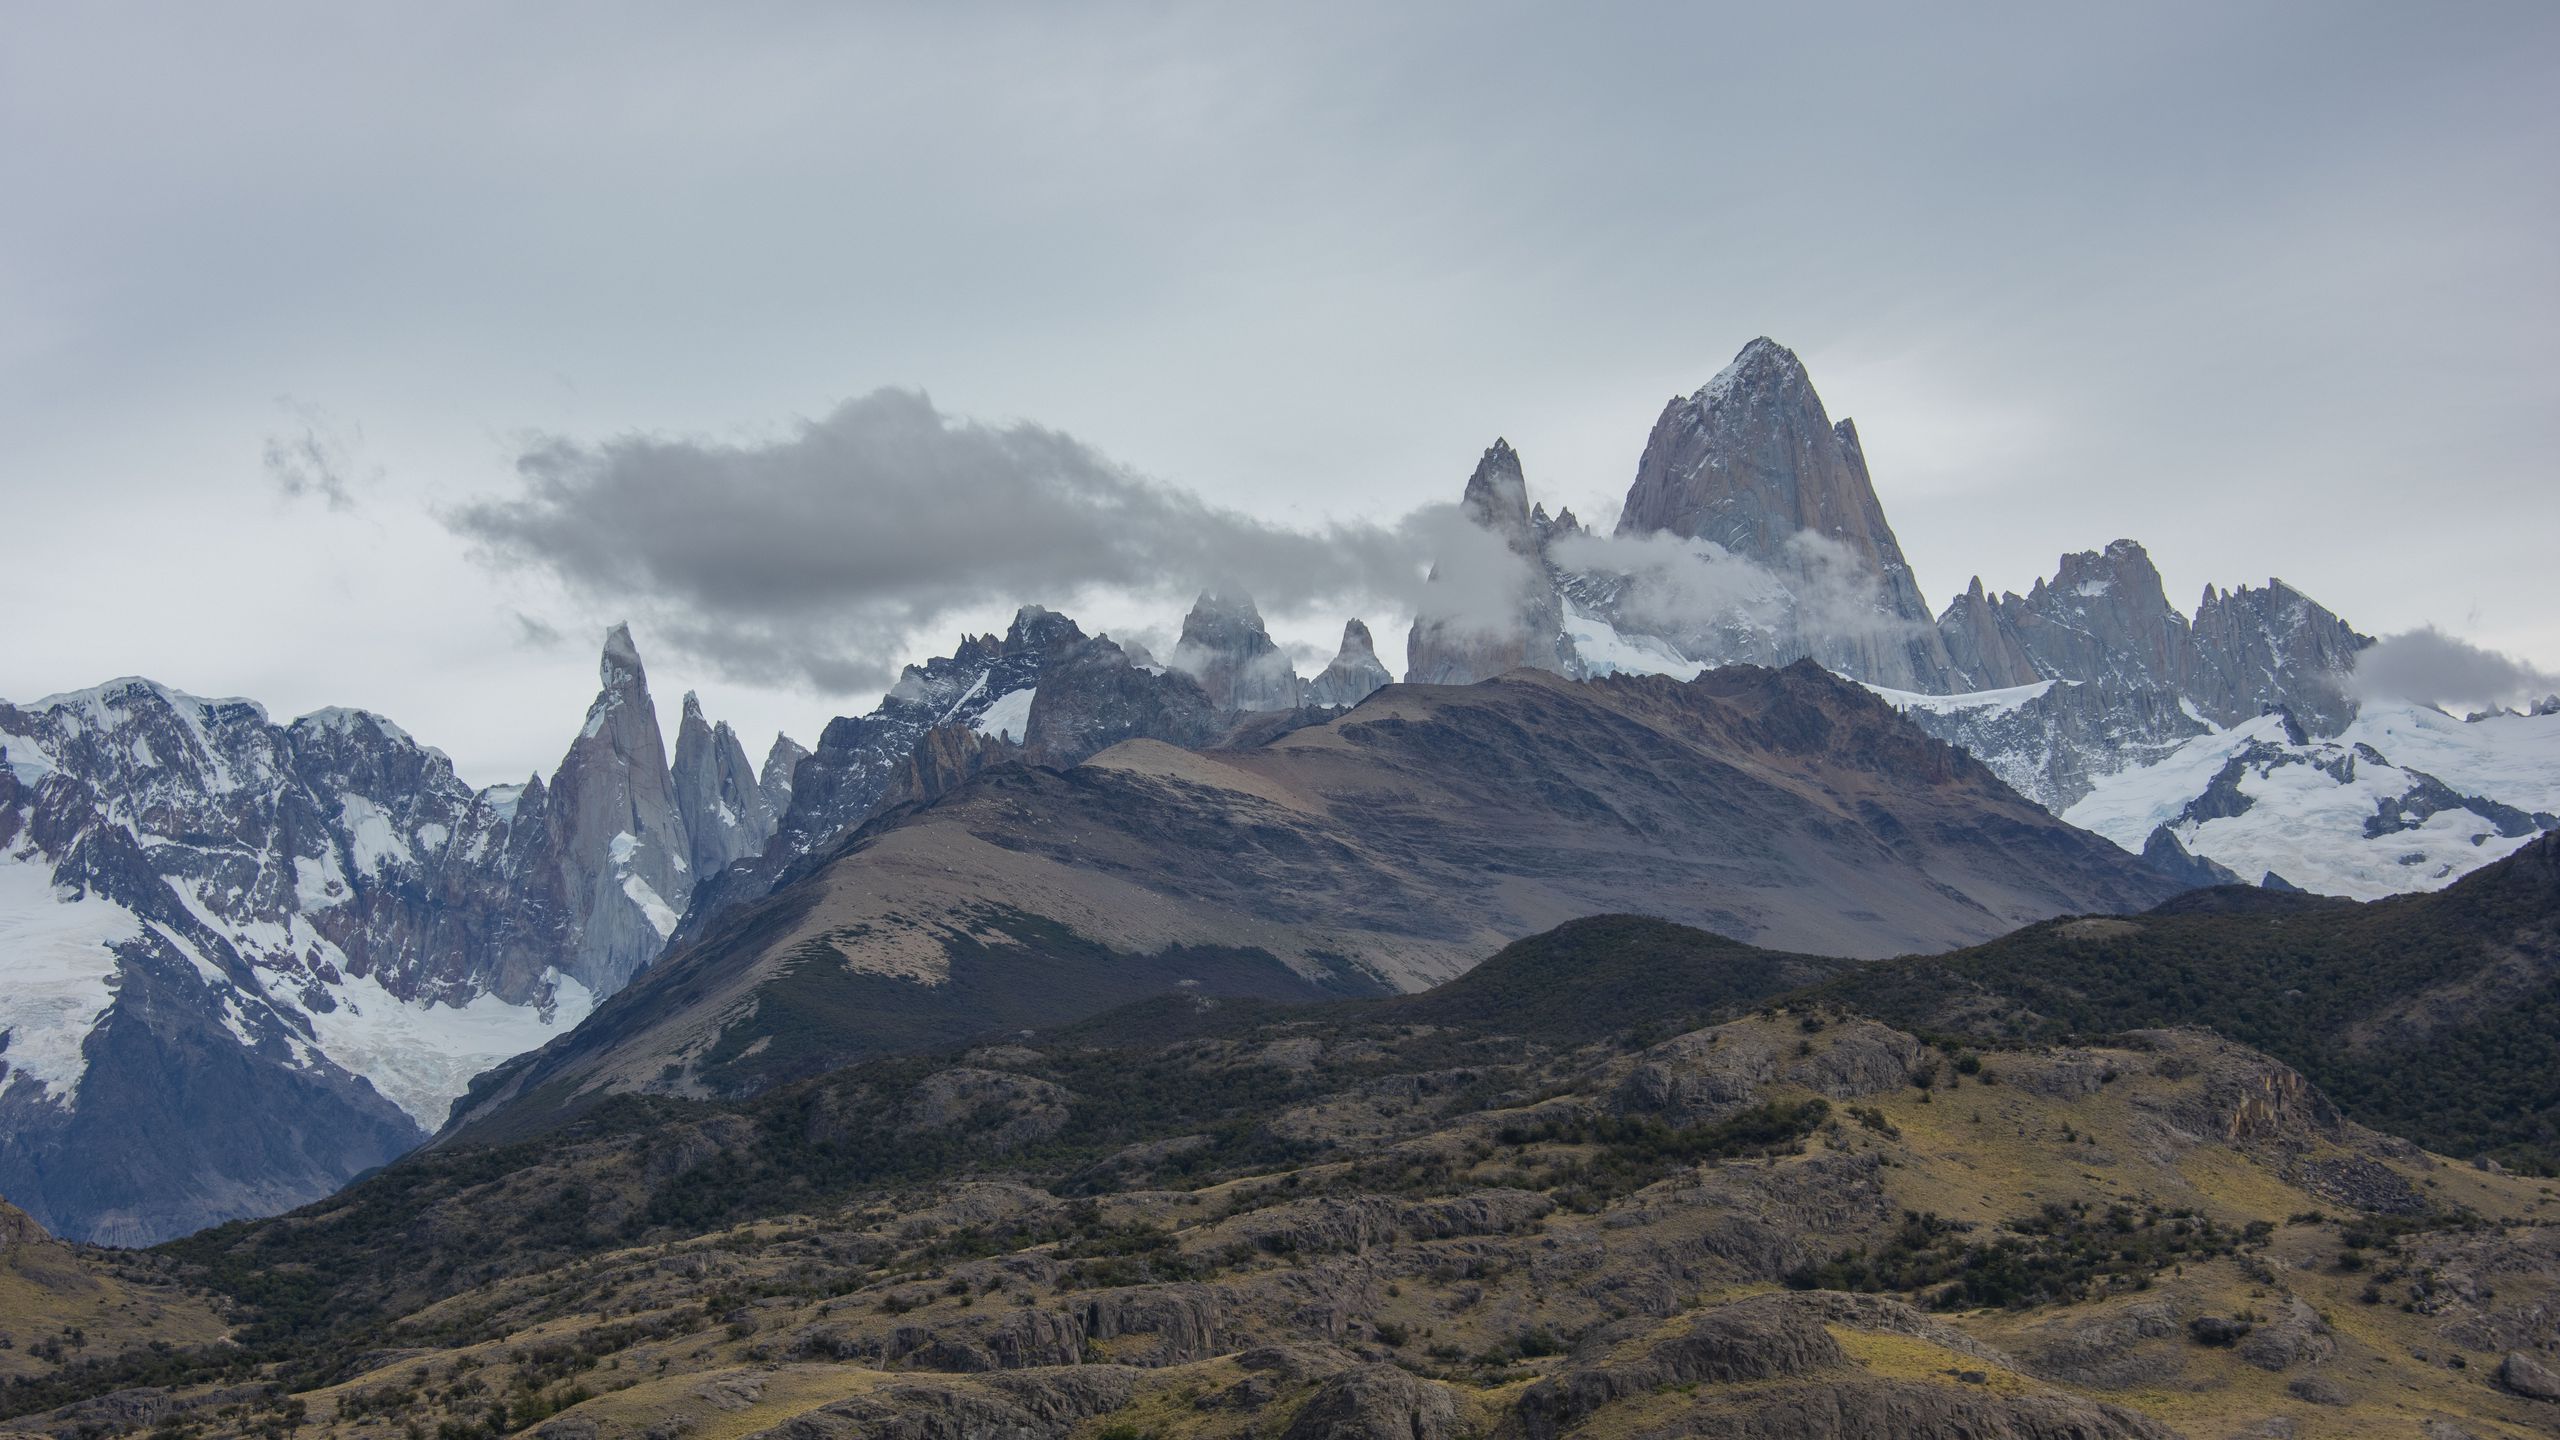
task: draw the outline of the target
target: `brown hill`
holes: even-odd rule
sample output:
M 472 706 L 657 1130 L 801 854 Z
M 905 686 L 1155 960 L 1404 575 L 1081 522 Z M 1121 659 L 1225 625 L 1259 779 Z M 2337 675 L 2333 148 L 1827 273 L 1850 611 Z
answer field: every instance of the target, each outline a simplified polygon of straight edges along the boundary
M 875 819 L 822 865 L 662 960 L 569 1036 L 491 1075 L 456 1109 L 457 1124 L 533 1124 L 612 1091 L 734 1095 L 873 1055 L 1056 1025 L 1171 988 L 1281 999 L 1416 989 L 1452 976 L 1509 941 L 1594 912 L 1655 914 L 1773 949 L 1867 958 L 1978 942 L 2052 914 L 2141 909 L 2179 888 L 2110 844 L 2057 822 L 1962 753 L 1924 735 L 1867 692 L 1805 662 L 1782 670 L 1730 667 L 1686 683 L 1648 676 L 1577 682 L 1526 670 L 1472 687 L 1390 686 L 1344 716 L 1232 748 L 1201 751 L 1131 740 L 1064 771 L 1004 764 L 924 806 Z
M 192 1236 L 162 1254 L 245 1305 L 242 1345 L 6 1389 L 0 1417 L 60 1440 L 141 1432 L 175 1409 L 174 1435 L 537 1435 L 546 1440 L 1004 1435 L 1030 1440 L 1782 1435 L 1809 1440 L 2531 1435 L 2550 1432 L 2560 1235 L 2550 1183 L 2457 1163 L 2366 1129 L 2295 1069 L 2195 1029 L 2144 1030 L 2072 1043 L 1972 1048 L 1765 991 L 1803 963 L 1673 927 L 1609 916 L 1523 942 L 1429 995 L 1272 1012 L 1198 999 L 1192 1033 L 1116 1046 L 1097 1034 L 1172 1027 L 1106 1021 L 1046 1040 L 871 1062 L 734 1103 L 623 1097 L 534 1142 L 426 1150 L 304 1212 Z M 1616 999 L 1638 1028 L 1592 1037 L 1582 1019 Z

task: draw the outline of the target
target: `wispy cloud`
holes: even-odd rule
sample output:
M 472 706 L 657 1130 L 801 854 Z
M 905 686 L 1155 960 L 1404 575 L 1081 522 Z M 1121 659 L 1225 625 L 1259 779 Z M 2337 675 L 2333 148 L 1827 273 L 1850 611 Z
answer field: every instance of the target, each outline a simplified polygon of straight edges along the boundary
M 2518 658 L 2490 650 L 2429 626 L 2383 638 L 2360 654 L 2351 677 L 2351 688 L 2362 696 L 2398 698 L 2451 707 L 2503 704 L 2560 690 L 2560 677 Z
M 319 405 L 284 396 L 276 402 L 293 417 L 293 424 L 265 436 L 262 462 L 272 483 L 287 501 L 315 496 L 336 512 L 358 508 L 353 486 L 379 478 L 379 472 L 360 469 L 361 427 L 341 426 Z

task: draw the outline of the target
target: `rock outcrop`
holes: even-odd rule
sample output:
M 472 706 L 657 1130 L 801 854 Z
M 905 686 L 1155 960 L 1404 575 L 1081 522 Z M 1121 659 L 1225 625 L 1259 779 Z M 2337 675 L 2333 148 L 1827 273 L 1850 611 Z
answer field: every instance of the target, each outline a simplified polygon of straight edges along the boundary
M 1293 1419 L 1282 1440 L 1452 1440 L 1464 1433 L 1457 1401 L 1448 1388 L 1384 1363 L 1350 1369 L 1326 1380 Z
M 676 805 L 687 837 L 690 872 L 696 884 L 719 873 L 734 861 L 761 853 L 777 822 L 769 797 L 735 733 L 725 721 L 713 726 L 705 718 L 697 695 L 686 692 L 671 775 Z M 783 754 L 784 740 L 778 738 L 775 754 Z M 767 772 L 774 769 L 769 755 Z
M 1983 691 L 2030 685 L 2045 677 L 2024 650 L 2013 625 L 2005 623 L 1998 603 L 1988 595 L 1978 574 L 1965 592 L 1954 599 L 1936 623 L 1949 658 L 1949 688 L 1960 691 Z
M 2037 580 L 2027 596 L 2004 595 L 1995 607 L 1999 632 L 2025 657 L 2033 673 L 2022 679 L 2003 679 L 2004 685 L 2054 678 L 2112 683 L 2124 687 L 2162 686 L 2179 691 L 2193 660 L 2188 622 L 2168 603 L 2159 574 L 2142 546 L 2130 540 L 2117 540 L 2101 551 L 2065 555 L 2053 580 Z M 1965 689 L 1990 688 L 1985 677 L 1965 676 Z
M 1097 637 L 1060 652 L 1044 674 L 1031 704 L 1023 747 L 1035 764 L 1069 766 L 1124 740 L 1147 737 L 1180 746 L 1205 745 L 1223 730 L 1225 713 L 1198 682 L 1175 668 L 1159 672 L 1140 667 L 1109 638 Z
M 777 829 L 782 817 L 789 812 L 793 795 L 796 766 L 811 753 L 787 734 L 777 733 L 758 774 L 758 788 L 763 798 L 764 808 Z
M 1169 664 L 1195 678 L 1216 709 L 1238 712 L 1292 710 L 1300 703 L 1304 686 L 1287 657 L 1270 638 L 1251 596 L 1226 592 L 1203 592 L 1185 619 Z
M 694 886 L 691 850 L 642 662 L 626 626 L 616 626 L 609 634 L 600 666 L 601 690 L 589 709 L 585 725 L 550 782 L 547 803 L 553 850 L 564 875 L 572 944 L 563 969 L 593 990 L 610 995 L 658 954 L 673 931 Z
M 1347 709 L 1393 681 L 1390 673 L 1376 655 L 1371 632 L 1363 621 L 1356 619 L 1346 622 L 1340 649 L 1324 671 L 1307 684 L 1306 704 L 1329 709 Z
M 768 760 L 759 788 L 788 794 L 769 839 L 759 852 L 703 879 L 675 934 L 677 944 L 693 940 L 722 916 L 769 893 L 803 862 L 858 825 L 906 780 L 919 740 L 936 727 L 972 728 L 992 714 L 1024 707 L 1051 657 L 1086 641 L 1074 620 L 1038 606 L 1023 606 L 1004 635 L 965 636 L 953 654 L 906 667 L 899 681 L 869 714 L 830 719 L 815 749 L 777 770 L 785 741 Z
M 2497 1378 L 2510 1391 L 2530 1399 L 2548 1402 L 2560 1402 L 2560 1368 L 2519 1349 L 2506 1355 L 2498 1367 Z
M 2335 734 L 2355 711 L 2342 680 L 2361 650 L 2372 643 L 2330 612 L 2278 580 L 2263 589 L 2206 590 L 2192 623 L 2167 600 L 2158 571 L 2141 544 L 2120 538 L 2101 550 L 2064 555 L 2053 579 L 2036 581 L 2027 595 L 1986 596 L 1978 579 L 1936 622 L 1952 664 L 1952 690 L 1977 692 L 2053 680 L 2101 685 L 2115 693 L 2155 692 L 2186 702 L 2200 720 L 2226 726 L 2241 723 L 2269 708 L 2286 708 L 2316 734 Z
M 1621 537 L 1662 534 L 1703 541 L 1768 570 L 1784 584 L 1792 604 L 1768 631 L 1739 639 L 1701 627 L 1668 638 L 1697 661 L 1782 663 L 1808 654 L 1835 671 L 1877 684 L 1929 692 L 1947 689 L 1948 660 L 1917 583 L 1877 499 L 1853 422 L 1832 423 L 1797 356 L 1763 337 L 1748 344 L 1728 367 L 1694 393 L 1668 402 L 1652 430 L 1616 528 Z M 1743 653 L 1718 653 L 1738 643 Z
M 1532 668 L 1566 675 L 1575 672 L 1570 647 L 1563 637 L 1563 601 L 1546 567 L 1518 455 L 1506 440 L 1498 439 L 1482 456 L 1462 495 L 1461 510 L 1467 521 L 1493 543 L 1479 543 L 1475 536 L 1456 537 L 1465 543 L 1436 562 L 1424 613 L 1415 619 L 1407 643 L 1407 683 L 1470 684 L 1517 668 Z
M 2335 735 L 2352 719 L 2356 708 L 2343 681 L 2361 652 L 2374 643 L 2332 612 L 2280 580 L 2272 578 L 2264 588 L 2205 589 L 2191 626 L 2192 654 L 2182 693 L 2191 696 L 2209 719 L 2223 725 L 2239 724 L 2274 706 L 2288 709 L 2315 735 Z

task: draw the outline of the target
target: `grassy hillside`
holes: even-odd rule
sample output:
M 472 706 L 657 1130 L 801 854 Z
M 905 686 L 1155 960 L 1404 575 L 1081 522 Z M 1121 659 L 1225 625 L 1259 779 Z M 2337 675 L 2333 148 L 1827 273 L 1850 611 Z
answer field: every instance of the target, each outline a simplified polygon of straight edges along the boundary
M 860 1435 L 949 1416 L 1048 1440 L 1339 1434 L 1782 1433 L 1825 1440 L 2011 1433 L 2150 1439 L 2266 1433 L 2408 1436 L 2434 1418 L 2484 1437 L 2535 1434 L 2546 1412 L 2495 1378 L 2560 1294 L 2560 1197 L 2538 1182 L 2442 1164 L 2341 1121 L 2263 1057 L 2197 1034 L 2002 1054 L 1973 1072 L 1883 1025 L 1808 1010 L 1767 1010 L 1661 1042 L 1558 1048 L 1297 1017 L 1153 1052 L 1007 1047 L 800 1086 L 752 1112 L 678 1106 L 515 1151 L 426 1157 L 325 1208 L 180 1244 L 171 1255 L 271 1321 L 198 1370 L 91 1371 L 89 1394 L 140 1378 L 169 1397 L 157 1421 L 90 1434 L 571 1437 Z M 8 1392 L 17 1424 L 68 1436 L 95 1420 L 60 1382 Z M 957 1077 L 975 1086 L 955 1108 L 917 1103 Z
M 2269 897 L 2250 890 L 2200 892 L 2138 917 L 2050 921 L 1957 953 L 1867 967 L 1814 991 L 1824 1001 L 1916 1028 L 1995 1044 L 2037 1043 L 2165 1025 L 2204 1025 L 2292 1064 L 2361 1121 L 2451 1155 L 2484 1155 L 2543 1175 L 2560 1171 L 2560 835 L 2550 836 L 2440 892 L 2364 904 Z
M 2548 1433 L 2556 1402 L 2534 1398 L 2560 1304 L 2560 1191 L 2549 1181 L 2446 1161 L 2355 1122 L 2399 1102 L 2426 1124 L 2469 1125 L 2469 1111 L 2379 1089 L 2340 1108 L 2280 1060 L 2173 1020 L 2256 1024 L 2312 1053 L 2323 1021 L 2379 1077 L 2449 1054 L 2486 1085 L 2534 1090 L 2459 1030 L 2508 1031 L 2485 986 L 2531 984 L 2556 903 L 2548 843 L 2441 896 L 2360 908 L 2211 893 L 2145 916 L 2062 922 L 1956 955 L 1845 971 L 1641 919 L 1601 916 L 1510 947 L 1465 979 L 1424 995 L 1294 1006 L 1186 992 L 1015 1041 L 875 1060 L 735 1100 L 616 1097 L 534 1141 L 444 1147 L 400 1162 L 323 1205 L 164 1246 L 154 1262 L 231 1307 L 235 1341 L 79 1361 L 0 1389 L 0 1426 L 59 1436 L 541 1436 L 545 1440 L 1000 1433 L 1045 1439 L 1781 1433 L 1817 1440 L 2014 1435 L 2110 1437 Z
M 1855 962 L 1764 950 L 1718 935 L 1646 916 L 1606 915 L 1577 920 L 1509 945 L 1462 976 L 1422 993 L 1383 1002 L 1367 1013 L 1393 1021 L 1503 1032 L 1555 1042 L 1583 1042 L 1611 1035 L 1670 1031 L 1767 996 L 1853 971 Z

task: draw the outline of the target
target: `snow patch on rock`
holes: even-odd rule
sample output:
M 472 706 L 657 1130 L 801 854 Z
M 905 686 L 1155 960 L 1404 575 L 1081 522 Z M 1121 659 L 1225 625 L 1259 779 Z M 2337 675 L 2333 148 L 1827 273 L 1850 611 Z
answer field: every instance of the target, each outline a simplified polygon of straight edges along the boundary
M 1567 600 L 1563 609 L 1563 631 L 1585 674 L 1594 677 L 1616 674 L 1646 675 L 1655 674 L 1668 675 L 1684 681 L 1696 678 L 1707 667 L 1687 659 L 1667 642 L 1651 636 L 1625 633 L 1604 619 Z
M 7 987 L 8 999 L 0 1060 L 6 1063 L 11 1085 L 22 1074 L 41 1087 L 45 1099 L 71 1107 L 87 1067 L 82 1045 L 113 998 L 113 982 L 120 962 L 112 946 L 142 937 L 142 923 L 130 910 L 95 895 L 77 897 L 55 886 L 50 867 L 39 854 L 0 855 L 0 983 Z
M 1027 732 L 1027 724 L 1036 687 L 1026 687 L 1007 692 L 991 703 L 971 726 L 978 733 L 1020 744 Z

